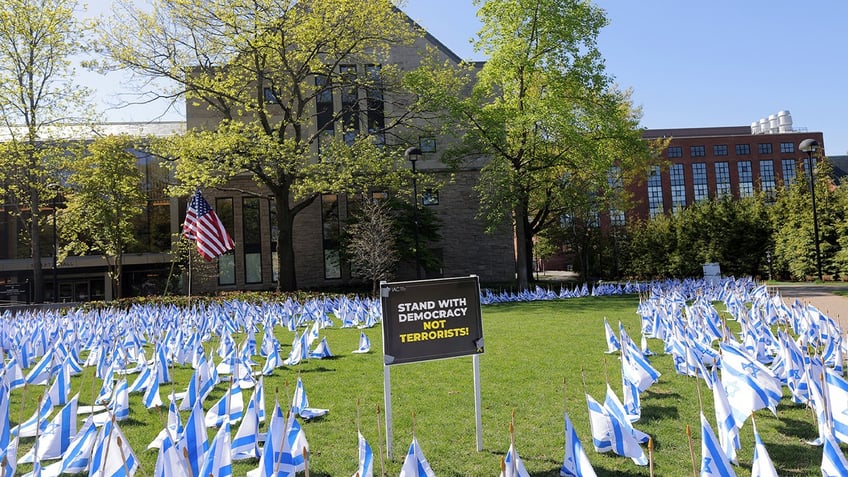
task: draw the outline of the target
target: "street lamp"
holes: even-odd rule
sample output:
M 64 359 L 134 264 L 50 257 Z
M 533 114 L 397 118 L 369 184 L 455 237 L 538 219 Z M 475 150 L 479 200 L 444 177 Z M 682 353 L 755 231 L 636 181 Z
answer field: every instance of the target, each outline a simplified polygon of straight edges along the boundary
M 814 139 L 809 138 L 801 141 L 799 148 L 802 152 L 806 152 L 808 156 L 808 173 L 813 213 L 814 238 L 816 257 L 817 274 L 819 281 L 822 281 L 822 273 L 818 226 L 814 179 L 813 154 L 819 149 L 819 143 Z
M 421 280 L 421 259 L 419 239 L 419 225 L 418 210 L 417 187 L 417 174 L 416 163 L 423 151 L 416 147 L 408 147 L 404 153 L 404 157 L 411 163 L 413 190 L 413 205 L 414 237 L 415 257 L 416 275 L 417 279 Z

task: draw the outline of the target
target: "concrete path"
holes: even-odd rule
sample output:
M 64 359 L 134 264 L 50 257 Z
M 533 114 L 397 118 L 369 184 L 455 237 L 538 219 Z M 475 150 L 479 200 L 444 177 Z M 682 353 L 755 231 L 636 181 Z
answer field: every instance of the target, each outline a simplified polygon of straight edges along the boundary
M 824 313 L 838 322 L 843 331 L 848 330 L 848 297 L 834 294 L 835 291 L 848 292 L 848 284 L 844 285 L 820 285 L 801 284 L 797 285 L 782 285 L 769 288 L 778 292 L 785 303 L 790 304 L 796 299 L 802 303 L 811 304 Z

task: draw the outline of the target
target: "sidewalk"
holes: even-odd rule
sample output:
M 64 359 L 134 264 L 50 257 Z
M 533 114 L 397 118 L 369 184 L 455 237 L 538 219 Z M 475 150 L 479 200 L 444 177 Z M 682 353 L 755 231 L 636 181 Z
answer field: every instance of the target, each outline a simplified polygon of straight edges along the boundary
M 768 287 L 772 290 L 777 291 L 785 303 L 790 304 L 796 299 L 801 303 L 810 304 L 814 306 L 825 314 L 838 322 L 843 331 L 848 330 L 848 297 L 837 295 L 832 292 L 837 291 L 843 291 L 848 292 L 848 285 L 818 285 L 801 284 L 797 285 L 783 285 L 772 287 Z

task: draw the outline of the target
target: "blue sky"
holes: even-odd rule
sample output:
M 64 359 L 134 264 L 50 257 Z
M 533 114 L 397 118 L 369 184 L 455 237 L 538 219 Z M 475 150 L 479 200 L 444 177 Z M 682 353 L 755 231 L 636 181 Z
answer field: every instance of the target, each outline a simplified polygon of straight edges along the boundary
M 823 132 L 826 151 L 829 155 L 848 155 L 848 57 L 848 39 L 843 32 L 848 12 L 848 2 L 837 0 L 811 0 L 804 2 L 753 0 L 713 0 L 706 2 L 671 0 L 595 0 L 595 4 L 606 10 L 610 23 L 600 34 L 599 46 L 606 61 L 607 73 L 615 78 L 620 88 L 632 90 L 634 103 L 642 108 L 642 127 L 669 128 L 746 125 L 782 110 L 791 111 L 794 127 Z M 486 59 L 474 52 L 470 43 L 480 26 L 472 0 L 407 0 L 403 10 L 443 43 L 464 59 Z M 147 107 L 106 112 L 112 121 L 140 121 L 153 119 L 161 113 L 161 108 Z M 108 81 L 85 75 L 107 102 L 120 90 L 120 81 Z M 179 119 L 178 115 L 168 114 L 164 119 Z M 91 13 L 99 7 L 90 5 Z

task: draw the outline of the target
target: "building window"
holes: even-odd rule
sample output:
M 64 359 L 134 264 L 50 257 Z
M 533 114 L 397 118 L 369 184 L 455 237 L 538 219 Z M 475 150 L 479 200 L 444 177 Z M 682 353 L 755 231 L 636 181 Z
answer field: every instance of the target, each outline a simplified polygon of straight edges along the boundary
M 761 143 L 759 144 L 758 145 L 758 153 L 761 154 L 772 154 L 772 144 L 770 143 Z
M 608 187 L 613 193 L 614 198 L 619 196 L 623 188 L 623 181 L 621 173 L 621 168 L 618 166 L 612 166 L 608 172 Z M 625 225 L 625 215 L 623 211 L 615 207 L 610 207 L 609 213 L 610 219 L 610 224 L 614 226 L 621 226 Z
M 716 156 L 727 156 L 728 154 L 728 147 L 725 143 L 721 145 L 714 145 L 713 148 L 713 155 Z
M 419 137 L 419 148 L 422 153 L 436 153 L 436 141 L 434 137 Z
M 321 195 L 322 213 L 323 239 L 324 273 L 325 279 L 337 279 L 341 278 L 340 254 L 340 219 L 339 212 L 338 195 L 334 194 L 325 194 Z
M 693 157 L 704 157 L 705 155 L 705 146 L 699 145 L 701 146 L 690 146 L 690 156 Z
M 439 190 L 426 189 L 422 195 L 422 205 L 427 206 L 432 206 L 439 205 Z
M 715 162 L 716 188 L 716 196 L 720 198 L 731 194 L 731 182 L 728 162 Z
M 750 145 L 748 144 L 739 144 L 735 145 L 735 151 L 737 156 L 751 155 L 750 154 Z
M 669 146 L 667 150 L 669 159 L 670 158 L 681 158 L 682 156 L 682 147 L 678 146 Z
M 218 257 L 218 285 L 235 285 L 236 281 L 234 253 L 232 250 Z M 234 226 L 233 198 L 217 198 L 215 208 L 216 213 L 227 231 L 232 233 Z
M 693 200 L 696 202 L 700 202 L 707 199 L 709 196 L 707 180 L 706 163 L 693 163 L 692 166 L 694 195 Z
M 769 201 L 774 199 L 775 184 L 774 165 L 772 160 L 764 160 L 760 162 L 760 189 Z
M 340 68 L 341 77 L 344 85 L 341 91 L 341 111 L 342 127 L 344 140 L 347 145 L 352 145 L 360 129 L 359 107 L 357 81 L 357 71 L 355 65 L 342 65 Z
M 244 263 L 245 284 L 262 283 L 261 239 L 261 230 L 260 199 L 254 197 L 242 198 L 242 228 L 243 236 L 242 240 L 244 252 Z
M 780 152 L 783 153 L 794 153 L 795 151 L 794 143 L 790 142 L 781 142 L 780 145 Z
M 649 213 L 651 218 L 655 217 L 664 213 L 663 196 L 660 166 L 655 165 L 650 167 L 647 184 L 648 188 Z
M 365 67 L 367 76 L 368 84 L 365 90 L 367 102 L 367 126 L 368 134 L 374 138 L 374 143 L 380 145 L 385 145 L 385 124 L 384 103 L 382 77 L 380 65 L 368 65 Z
M 670 168 L 671 199 L 672 201 L 672 210 L 676 212 L 685 207 L 686 205 L 686 196 L 684 172 L 684 168 L 683 164 L 673 164 Z
M 811 158 L 807 157 L 803 159 L 803 165 L 805 180 L 809 182 L 810 176 L 810 159 Z M 814 172 L 815 162 L 815 158 L 813 158 L 812 166 Z
M 314 78 L 316 90 L 316 128 L 321 131 L 321 136 L 327 135 L 332 138 L 334 131 L 333 118 L 334 114 L 333 91 L 330 78 L 326 75 L 316 74 Z
M 268 87 L 263 87 L 263 95 L 264 99 L 267 104 L 279 104 L 279 101 L 277 95 L 272 88 Z
M 737 164 L 738 168 L 739 182 L 739 197 L 749 197 L 753 195 L 753 182 L 751 161 L 739 161 Z
M 797 170 L 797 165 L 795 159 L 782 159 L 782 170 L 783 182 L 784 186 L 791 186 L 794 182 L 796 178 Z

